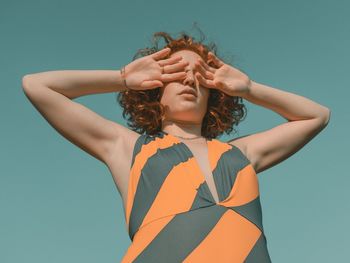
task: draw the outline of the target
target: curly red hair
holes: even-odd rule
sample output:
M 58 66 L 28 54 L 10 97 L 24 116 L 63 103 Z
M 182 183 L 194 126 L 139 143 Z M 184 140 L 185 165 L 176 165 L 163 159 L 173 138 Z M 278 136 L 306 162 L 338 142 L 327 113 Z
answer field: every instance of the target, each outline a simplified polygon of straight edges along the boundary
M 134 91 L 136 90 L 126 90 L 118 93 L 117 100 L 123 109 L 122 117 L 129 116 L 127 125 L 133 130 L 141 134 L 145 132 L 151 136 L 161 131 L 162 121 L 164 114 L 164 107 L 160 102 L 160 87 L 154 89 Z M 236 125 L 246 117 L 246 108 L 242 101 L 242 97 L 234 96 L 230 96 L 216 89 L 210 89 L 207 110 L 202 122 L 202 126 L 201 130 L 202 134 L 205 138 L 214 138 L 224 133 L 230 134 L 234 130 L 233 125 Z M 208 61 L 208 52 L 210 51 L 223 61 L 217 54 L 217 47 L 215 43 L 203 44 L 203 33 L 201 40 L 197 42 L 193 37 L 182 31 L 179 38 L 175 39 L 165 32 L 157 32 L 153 34 L 154 47 L 150 48 L 139 49 L 137 53 L 134 55 L 133 60 L 137 59 L 138 55 L 145 56 L 152 54 L 166 47 L 171 48 L 170 53 L 164 59 L 169 58 L 174 52 L 185 49 L 193 51 L 200 55 L 204 61 Z M 159 37 L 163 37 L 167 44 L 165 47 L 158 48 Z

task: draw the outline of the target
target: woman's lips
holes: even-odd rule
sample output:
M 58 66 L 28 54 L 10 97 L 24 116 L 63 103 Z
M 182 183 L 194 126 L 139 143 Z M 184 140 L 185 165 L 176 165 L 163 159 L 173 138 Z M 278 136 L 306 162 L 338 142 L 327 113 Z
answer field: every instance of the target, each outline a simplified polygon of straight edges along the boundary
M 191 89 L 187 89 L 183 90 L 180 94 L 180 95 L 185 94 L 192 95 L 196 97 L 197 95 L 195 90 Z
M 187 99 L 195 100 L 196 98 L 196 96 L 191 93 L 184 93 L 180 94 L 180 95 Z

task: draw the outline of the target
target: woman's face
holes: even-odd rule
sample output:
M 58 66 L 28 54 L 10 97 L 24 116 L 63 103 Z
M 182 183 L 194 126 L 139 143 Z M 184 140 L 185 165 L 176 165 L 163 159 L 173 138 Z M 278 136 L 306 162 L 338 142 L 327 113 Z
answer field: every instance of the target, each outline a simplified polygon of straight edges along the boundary
M 166 82 L 164 86 L 160 88 L 161 99 L 160 101 L 165 107 L 165 120 L 177 120 L 179 121 L 200 124 L 206 112 L 209 94 L 209 89 L 200 85 L 198 80 L 195 76 L 196 71 L 195 62 L 199 59 L 205 62 L 201 57 L 201 56 L 194 52 L 189 50 L 181 50 L 172 54 L 170 57 L 179 55 L 183 57 L 183 60 L 190 62 L 185 68 L 187 74 L 185 78 L 181 80 L 170 82 Z M 190 89 L 195 91 L 196 96 L 185 94 L 179 94 L 186 89 Z

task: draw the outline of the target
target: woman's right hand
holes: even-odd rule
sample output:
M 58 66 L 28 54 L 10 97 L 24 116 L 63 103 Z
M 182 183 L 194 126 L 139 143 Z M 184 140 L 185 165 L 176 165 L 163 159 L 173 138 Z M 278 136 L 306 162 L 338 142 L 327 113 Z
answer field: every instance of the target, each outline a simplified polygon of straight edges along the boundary
M 125 70 L 124 75 L 128 88 L 134 90 L 142 90 L 153 89 L 159 87 L 163 87 L 165 82 L 169 82 L 183 79 L 187 75 L 183 68 L 188 65 L 187 61 L 179 61 L 183 58 L 180 56 L 175 56 L 171 58 L 165 59 L 161 59 L 170 53 L 171 49 L 169 48 L 165 48 L 157 52 L 144 57 L 138 59 L 125 66 Z

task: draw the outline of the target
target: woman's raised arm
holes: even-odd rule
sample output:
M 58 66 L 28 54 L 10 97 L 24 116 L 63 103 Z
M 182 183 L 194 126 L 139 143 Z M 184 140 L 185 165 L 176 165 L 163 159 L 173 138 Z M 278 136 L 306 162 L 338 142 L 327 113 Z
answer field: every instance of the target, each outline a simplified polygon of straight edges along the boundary
M 116 92 L 126 89 L 120 70 L 60 70 L 54 71 L 41 72 L 25 75 L 22 80 L 23 90 L 27 97 L 35 107 L 50 124 L 55 129 L 68 140 L 107 165 L 109 158 L 116 151 L 120 150 L 122 152 L 125 148 L 121 142 L 126 141 L 129 143 L 131 136 L 137 137 L 139 134 L 119 124 L 104 118 L 81 104 L 73 101 L 74 98 L 85 95 L 101 93 Z M 126 76 L 128 88 L 139 90 L 156 88 L 163 85 L 163 82 L 170 81 L 174 81 L 183 78 L 186 74 L 183 69 L 187 65 L 185 61 L 179 62 L 182 57 L 175 57 L 167 59 L 161 59 L 170 52 L 169 47 L 147 56 L 137 59 L 126 66 Z
M 124 137 L 123 134 L 133 132 L 125 127 L 109 120 L 104 118 L 83 105 L 72 100 L 74 98 L 89 94 L 109 92 L 114 92 L 122 90 L 123 86 L 119 70 L 65 70 L 61 71 L 51 71 L 32 74 L 24 76 L 22 82 L 23 90 L 26 96 L 39 112 L 49 123 L 54 128 L 64 137 L 74 144 L 102 162 L 106 163 L 110 152 L 115 145 L 118 139 Z

